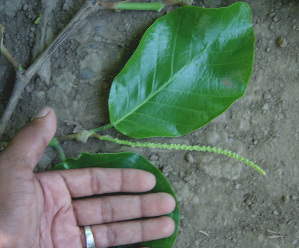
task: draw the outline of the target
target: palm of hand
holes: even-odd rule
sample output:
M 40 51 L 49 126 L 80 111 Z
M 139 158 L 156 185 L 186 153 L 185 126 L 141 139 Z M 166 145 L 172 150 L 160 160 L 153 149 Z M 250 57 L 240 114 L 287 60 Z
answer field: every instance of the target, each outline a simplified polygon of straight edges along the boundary
M 156 218 L 151 220 L 114 223 L 115 221 L 128 220 L 133 218 L 148 217 L 165 214 L 173 210 L 174 202 L 170 195 L 160 193 L 137 196 L 107 196 L 99 198 L 94 198 L 73 200 L 71 198 L 111 192 L 132 191 L 143 191 L 148 190 L 154 186 L 153 176 L 147 172 L 127 169 L 83 169 L 75 170 L 32 174 L 32 178 L 19 178 L 11 189 L 15 192 L 7 202 L 13 202 L 20 206 L 17 210 L 17 218 L 13 217 L 8 224 L 13 233 L 22 234 L 22 243 L 15 246 L 24 246 L 24 240 L 32 247 L 85 247 L 85 235 L 82 226 L 91 224 L 97 247 L 107 247 L 121 244 L 134 243 L 155 238 L 161 238 L 172 233 L 173 229 L 171 220 L 165 217 Z M 14 206 L 7 205 L 4 209 L 12 209 Z
M 175 226 L 171 218 L 165 217 L 154 218 L 143 221 L 123 221 L 145 217 L 151 217 L 163 215 L 172 212 L 175 206 L 175 201 L 170 195 L 162 193 L 142 195 L 110 196 L 105 196 L 97 198 L 81 198 L 88 196 L 108 193 L 123 192 L 144 192 L 153 188 L 155 184 L 155 179 L 153 175 L 144 171 L 129 169 L 85 169 L 37 173 L 33 173 L 33 169 L 40 158 L 45 148 L 54 135 L 56 127 L 55 113 L 50 109 L 47 115 L 36 119 L 18 133 L 7 148 L 0 156 L 0 247 L 52 247 L 85 247 L 85 236 L 83 226 L 90 225 L 94 236 L 96 247 L 106 247 L 124 244 L 129 244 L 166 237 L 172 234 Z
M 36 176 L 39 184 L 37 191 L 40 191 L 37 202 L 43 202 L 42 207 L 44 208 L 39 210 L 40 218 L 40 225 L 38 222 L 39 236 L 38 247 L 84 247 L 84 243 L 82 243 L 84 236 L 79 227 L 76 220 L 73 206 L 72 205 L 72 197 L 62 177 L 57 174 L 43 173 Z

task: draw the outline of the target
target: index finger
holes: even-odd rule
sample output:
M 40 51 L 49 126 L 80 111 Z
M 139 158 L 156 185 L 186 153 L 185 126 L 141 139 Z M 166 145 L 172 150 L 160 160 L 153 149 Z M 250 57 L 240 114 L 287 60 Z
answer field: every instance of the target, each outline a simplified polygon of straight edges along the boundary
M 94 168 L 93 168 L 86 168 L 82 169 L 74 169 L 57 171 L 51 172 L 47 172 L 45 176 L 49 176 L 60 177 L 61 181 L 62 179 L 69 190 L 72 197 L 81 197 L 107 193 L 126 192 L 145 192 L 150 190 L 154 187 L 156 183 L 156 179 L 154 175 L 146 171 L 135 169 Z

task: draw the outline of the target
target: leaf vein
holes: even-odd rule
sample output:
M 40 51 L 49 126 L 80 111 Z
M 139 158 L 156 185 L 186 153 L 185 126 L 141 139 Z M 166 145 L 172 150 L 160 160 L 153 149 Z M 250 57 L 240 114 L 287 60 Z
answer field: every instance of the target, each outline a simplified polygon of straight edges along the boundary
M 207 94 L 197 93 L 189 91 L 185 91 L 172 89 L 164 89 L 164 91 L 174 92 L 179 94 L 183 93 L 185 94 L 189 94 L 202 97 L 220 98 L 230 98 L 234 97 L 232 95 L 228 96 L 223 96 L 225 95 L 221 96 L 211 95 Z
M 148 115 L 143 113 L 138 112 L 134 111 L 136 112 L 132 113 L 132 115 L 138 115 L 142 116 L 147 117 L 150 119 L 158 120 L 163 122 L 172 124 L 173 123 L 160 118 Z M 188 127 L 191 125 L 176 124 L 177 126 Z
M 148 101 L 148 102 L 156 105 L 160 105 L 173 108 L 178 109 L 180 109 L 192 112 L 205 112 L 209 113 L 210 112 L 214 113 L 215 111 L 200 110 L 196 109 L 192 109 L 185 107 L 180 107 L 173 105 L 163 103 L 152 101 Z

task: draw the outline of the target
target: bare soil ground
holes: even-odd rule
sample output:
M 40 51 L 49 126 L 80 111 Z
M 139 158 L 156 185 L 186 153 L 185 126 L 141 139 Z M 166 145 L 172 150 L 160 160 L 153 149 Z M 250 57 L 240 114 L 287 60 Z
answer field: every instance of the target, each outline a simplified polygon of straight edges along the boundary
M 129 148 L 124 146 L 99 141 L 91 140 L 84 144 L 73 141 L 64 142 L 63 146 L 68 157 L 76 157 L 82 152 L 110 152 L 135 151 L 146 157 L 163 171 L 173 185 L 178 197 L 182 215 L 180 231 L 175 247 L 299 247 L 299 103 L 299 2 L 295 0 L 270 0 L 248 1 L 253 11 L 253 20 L 256 37 L 256 51 L 253 74 L 246 95 L 238 101 L 225 113 L 203 128 L 183 137 L 174 139 L 148 139 L 156 142 L 210 145 L 234 151 L 254 161 L 267 171 L 265 178 L 237 161 L 216 155 L 194 152 L 189 153 L 183 152 Z M 44 64 L 26 88 L 11 119 L 3 139 L 9 141 L 19 128 L 28 123 L 41 107 L 48 105 L 55 109 L 58 119 L 57 136 L 68 134 L 81 128 L 88 129 L 107 124 L 109 120 L 107 99 L 112 80 L 122 68 L 137 46 L 144 31 L 159 17 L 175 9 L 169 8 L 160 13 L 128 11 L 119 12 L 109 11 L 101 11 L 88 17 L 49 60 Z M 80 8 L 84 0 L 54 0 L 50 1 L 16 0 L 0 0 L 0 22 L 6 26 L 5 45 L 26 69 L 62 29 Z M 3 57 L 0 57 L 0 115 L 3 112 L 14 84 L 14 71 Z M 50 168 L 59 161 L 54 151 L 48 148 L 37 169 L 41 170 Z M 196 0 L 195 5 L 207 7 L 217 7 L 228 6 L 236 1 Z M 110 130 L 106 132 L 116 137 L 124 137 L 114 130 Z M 37 25 L 33 22 L 42 13 L 42 21 Z

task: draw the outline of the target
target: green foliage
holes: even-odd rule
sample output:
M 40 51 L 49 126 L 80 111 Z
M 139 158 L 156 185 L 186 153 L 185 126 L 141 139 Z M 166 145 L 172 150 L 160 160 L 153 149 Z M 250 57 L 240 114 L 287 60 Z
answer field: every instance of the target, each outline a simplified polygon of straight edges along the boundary
M 213 9 L 207 9 L 199 7 L 182 7 L 167 15 L 160 18 L 148 29 L 135 52 L 121 72 L 115 79 L 112 85 L 109 98 L 110 121 L 117 130 L 131 137 L 140 138 L 159 136 L 175 137 L 187 134 L 203 126 L 227 110 L 232 103 L 244 95 L 252 72 L 255 39 L 251 21 L 251 11 L 247 3 L 237 3 L 225 8 Z
M 57 165 L 53 168 L 54 170 L 67 169 L 73 169 L 90 167 L 109 168 L 131 168 L 144 170 L 150 172 L 155 175 L 156 179 L 156 184 L 155 188 L 147 193 L 165 192 L 170 194 L 176 198 L 175 194 L 170 184 L 166 178 L 161 172 L 161 171 L 151 164 L 150 162 L 140 155 L 135 153 L 116 153 L 112 154 L 81 154 L 78 159 L 67 158 L 65 161 Z M 178 231 L 179 222 L 180 216 L 180 211 L 177 203 L 175 210 L 172 213 L 168 215 L 173 219 L 176 224 L 176 229 L 173 235 L 168 238 L 152 241 L 140 243 L 138 247 L 165 248 L 171 248 L 175 241 Z M 118 246 L 121 247 L 132 247 L 131 245 L 129 246 Z

